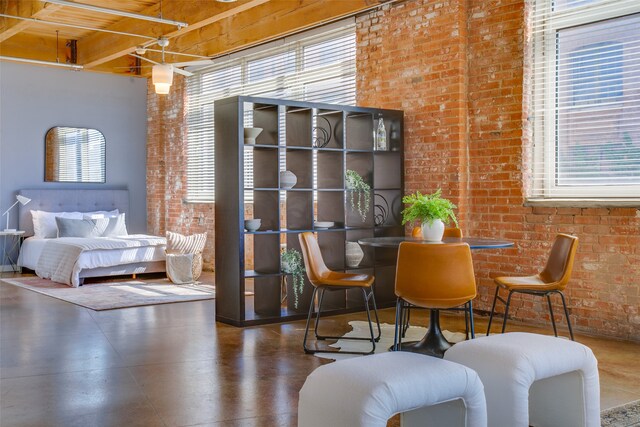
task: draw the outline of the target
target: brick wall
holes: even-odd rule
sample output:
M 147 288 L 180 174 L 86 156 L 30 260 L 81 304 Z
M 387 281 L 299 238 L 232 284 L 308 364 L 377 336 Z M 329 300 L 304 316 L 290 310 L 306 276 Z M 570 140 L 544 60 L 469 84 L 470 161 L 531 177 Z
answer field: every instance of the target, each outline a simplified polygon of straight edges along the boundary
M 503 238 L 515 241 L 515 248 L 474 254 L 480 297 L 476 307 L 487 311 L 494 289 L 491 278 L 502 274 L 528 274 L 542 268 L 553 237 L 557 232 L 574 233 L 581 238 L 572 280 L 566 292 L 575 329 L 588 333 L 640 340 L 640 236 L 640 212 L 630 208 L 532 208 L 524 205 L 524 168 L 529 141 L 523 106 L 523 75 L 525 68 L 524 0 L 472 0 L 407 0 L 358 17 L 357 23 L 357 73 L 358 105 L 405 110 L 405 171 L 407 191 L 431 192 L 439 187 L 458 204 L 462 227 L 467 235 Z M 147 168 L 149 232 L 162 234 L 167 229 L 187 233 L 208 230 L 210 239 L 205 252 L 205 266 L 211 270 L 214 260 L 214 221 L 212 204 L 188 204 L 183 201 L 186 193 L 185 164 L 184 86 L 181 76 L 176 76 L 170 95 L 158 96 L 149 88 L 148 158 Z M 514 317 L 532 322 L 550 322 L 542 299 L 518 296 L 511 312 Z M 562 311 L 556 306 L 557 319 Z
M 147 206 L 148 230 L 150 234 L 163 235 L 167 230 L 187 234 L 208 232 L 208 241 L 203 255 L 204 269 L 213 270 L 214 248 L 214 205 L 210 203 L 185 203 L 187 186 L 186 175 L 186 151 L 185 100 L 185 84 L 183 76 L 175 75 L 169 95 L 156 95 L 150 80 L 148 89 L 147 160 Z
M 515 241 L 515 249 L 474 253 L 480 298 L 476 308 L 488 311 L 494 290 L 491 277 L 507 274 L 527 274 L 539 270 L 546 259 L 551 241 L 557 232 L 574 233 L 581 238 L 572 280 L 566 292 L 575 329 L 588 333 L 640 340 L 640 235 L 640 211 L 632 208 L 539 208 L 525 206 L 523 176 L 529 141 L 523 106 L 523 76 L 525 72 L 524 2 L 520 0 L 505 1 L 467 0 L 440 1 L 410 0 L 369 13 L 358 19 L 358 105 L 404 109 L 406 124 L 406 191 L 433 191 L 439 187 L 460 206 L 462 225 L 467 235 L 505 238 Z M 519 296 L 511 311 L 514 317 L 532 322 L 550 322 L 544 299 Z M 555 306 L 556 317 L 560 319 L 561 307 Z

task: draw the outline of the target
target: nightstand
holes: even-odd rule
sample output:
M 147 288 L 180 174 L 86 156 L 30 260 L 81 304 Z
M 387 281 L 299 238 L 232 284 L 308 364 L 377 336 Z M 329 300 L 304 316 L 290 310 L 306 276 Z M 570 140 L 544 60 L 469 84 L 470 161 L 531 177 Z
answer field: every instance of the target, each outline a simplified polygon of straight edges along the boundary
M 21 268 L 17 264 L 17 259 L 12 258 L 11 254 L 18 251 L 24 237 L 25 231 L 21 230 L 15 230 L 11 231 L 0 231 L 0 237 L 3 237 L 2 242 L 2 255 L 0 265 L 0 278 L 4 272 L 4 267 L 8 260 L 13 272 L 21 272 Z

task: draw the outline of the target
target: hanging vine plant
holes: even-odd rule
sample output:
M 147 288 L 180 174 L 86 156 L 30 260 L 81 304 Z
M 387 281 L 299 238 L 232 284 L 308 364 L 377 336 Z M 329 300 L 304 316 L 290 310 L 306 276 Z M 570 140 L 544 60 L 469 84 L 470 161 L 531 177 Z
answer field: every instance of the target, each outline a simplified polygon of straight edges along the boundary
M 363 224 L 370 209 L 371 195 L 371 188 L 358 173 L 352 170 L 347 170 L 346 175 L 346 184 L 349 191 L 349 197 L 351 208 L 359 214 L 362 219 Z
M 305 269 L 304 267 L 301 253 L 295 249 L 284 249 L 281 253 L 281 267 L 283 272 L 292 275 L 294 296 L 294 307 L 298 309 L 299 296 L 302 294 L 304 286 L 304 279 Z

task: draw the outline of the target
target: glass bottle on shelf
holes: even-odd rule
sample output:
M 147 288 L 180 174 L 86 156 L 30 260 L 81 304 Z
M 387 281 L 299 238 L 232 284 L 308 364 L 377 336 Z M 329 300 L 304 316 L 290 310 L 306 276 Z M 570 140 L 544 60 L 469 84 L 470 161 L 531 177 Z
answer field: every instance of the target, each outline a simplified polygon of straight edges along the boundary
M 385 127 L 383 118 L 380 116 L 378 120 L 378 124 L 377 129 L 375 135 L 375 147 L 374 147 L 376 151 L 384 151 L 388 150 L 387 137 L 386 129 Z

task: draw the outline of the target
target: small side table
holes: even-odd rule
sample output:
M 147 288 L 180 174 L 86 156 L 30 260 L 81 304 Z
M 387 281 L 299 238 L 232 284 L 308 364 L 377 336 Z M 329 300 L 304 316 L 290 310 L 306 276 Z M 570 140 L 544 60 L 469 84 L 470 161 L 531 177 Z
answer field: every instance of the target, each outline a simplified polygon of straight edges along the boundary
M 19 250 L 23 240 L 25 232 L 24 230 L 17 230 L 13 231 L 0 231 L 0 237 L 3 237 L 2 244 L 2 256 L 0 266 L 0 278 L 4 272 L 4 267 L 8 261 L 11 266 L 13 272 L 17 272 L 21 273 L 21 268 L 17 264 L 17 259 L 12 259 L 11 254 Z M 7 245 L 10 248 L 7 250 Z

